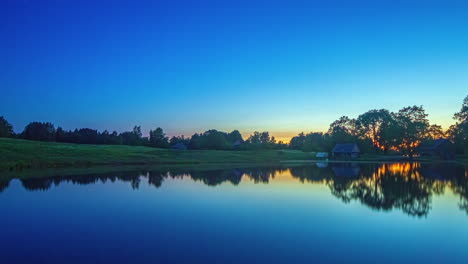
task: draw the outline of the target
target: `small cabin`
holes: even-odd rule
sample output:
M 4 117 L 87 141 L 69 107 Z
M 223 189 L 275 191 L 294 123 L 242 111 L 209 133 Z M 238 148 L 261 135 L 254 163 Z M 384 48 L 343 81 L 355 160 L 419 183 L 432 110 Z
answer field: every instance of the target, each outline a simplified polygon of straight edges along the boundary
M 240 139 L 237 140 L 232 143 L 232 147 L 235 148 L 239 148 L 243 143 L 244 142 Z
M 179 150 L 177 151 L 187 150 L 187 146 L 185 144 L 181 143 L 177 143 L 170 146 L 171 151 L 172 150 Z
M 359 157 L 360 151 L 360 150 L 356 143 L 345 143 L 343 144 L 336 144 L 334 148 L 332 150 L 332 156 L 335 158 L 355 158 Z
M 439 138 L 439 139 L 427 141 L 420 144 L 416 150 L 421 156 L 430 156 L 439 157 L 442 159 L 446 160 L 450 160 L 455 158 L 455 148 L 453 144 L 448 140 L 443 138 Z

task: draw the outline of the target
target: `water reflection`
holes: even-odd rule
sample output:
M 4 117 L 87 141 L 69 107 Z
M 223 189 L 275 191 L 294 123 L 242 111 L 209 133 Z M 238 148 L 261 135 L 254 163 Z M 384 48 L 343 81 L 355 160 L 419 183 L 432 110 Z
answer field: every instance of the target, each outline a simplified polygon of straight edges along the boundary
M 118 172 L 69 176 L 62 176 L 21 179 L 22 186 L 26 189 L 32 191 L 45 191 L 64 182 L 83 185 L 89 184 L 121 181 L 128 182 L 133 189 L 138 189 L 143 181 L 157 188 L 161 187 L 166 179 L 188 179 L 201 182 L 209 186 L 215 186 L 226 182 L 236 186 L 244 180 L 266 184 L 275 179 L 277 175 L 285 175 L 291 179 L 304 183 L 322 184 L 328 186 L 332 194 L 345 203 L 357 201 L 373 209 L 382 211 L 399 210 L 411 216 L 422 217 L 428 215 L 431 209 L 432 196 L 444 194 L 446 187 L 459 197 L 459 208 L 468 213 L 468 173 L 464 167 L 451 164 L 432 164 L 404 163 L 382 164 L 321 163 L 307 166 L 279 167 L 272 167 L 199 170 L 185 169 Z M 0 193 L 9 187 L 9 181 L 0 181 Z

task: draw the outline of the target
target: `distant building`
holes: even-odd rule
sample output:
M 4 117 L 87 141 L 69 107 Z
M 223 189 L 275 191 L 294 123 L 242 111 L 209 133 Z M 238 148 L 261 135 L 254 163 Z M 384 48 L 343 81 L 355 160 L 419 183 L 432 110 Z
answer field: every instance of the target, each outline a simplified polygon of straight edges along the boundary
M 344 144 L 336 144 L 334 148 L 332 150 L 332 156 L 335 158 L 355 158 L 359 156 L 360 152 L 360 150 L 356 143 L 346 143 Z
M 440 139 L 432 140 L 420 144 L 416 150 L 421 156 L 436 156 L 446 160 L 454 159 L 455 157 L 455 149 L 453 143 L 452 144 L 449 140 L 442 138 L 438 138 Z
M 243 144 L 243 140 L 239 139 L 237 140 L 234 142 L 233 142 L 232 146 L 233 148 L 237 148 L 241 146 Z
M 181 143 L 177 143 L 170 146 L 171 151 L 172 150 L 187 150 L 187 146 L 185 144 Z

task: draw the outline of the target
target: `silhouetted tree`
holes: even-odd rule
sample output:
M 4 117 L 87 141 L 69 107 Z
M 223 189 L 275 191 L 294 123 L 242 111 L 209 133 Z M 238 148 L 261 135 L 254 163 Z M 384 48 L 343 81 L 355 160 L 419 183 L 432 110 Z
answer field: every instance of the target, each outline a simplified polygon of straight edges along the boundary
M 98 142 L 98 134 L 97 130 L 95 130 L 87 128 L 82 128 L 78 130 L 76 135 L 77 137 L 77 143 L 82 144 L 97 144 Z
M 244 141 L 241 134 L 238 130 L 235 130 L 227 134 L 226 139 L 231 145 L 237 142 L 238 140 L 241 143 L 245 142 Z
M 200 135 L 198 139 L 199 141 L 199 145 L 200 149 L 207 149 L 222 150 L 227 149 L 231 147 L 227 140 L 227 134 L 213 129 L 214 130 L 209 130 Z
M 299 135 L 292 138 L 291 139 L 289 145 L 291 149 L 302 150 L 304 145 L 305 139 L 305 135 L 302 131 Z
M 346 116 L 342 116 L 337 120 L 331 123 L 328 132 L 331 138 L 334 143 L 344 143 L 349 142 L 356 141 L 357 137 L 356 120 L 354 119 L 350 119 L 350 118 Z
M 387 137 L 388 130 L 388 126 L 392 121 L 393 123 L 392 116 L 389 111 L 384 109 L 378 110 L 371 110 L 359 116 L 356 121 L 356 125 L 358 130 L 359 135 L 364 138 L 370 138 L 373 147 L 375 151 L 382 150 L 386 153 L 390 147 L 390 143 Z
M 133 130 L 130 132 L 124 132 L 120 134 L 120 136 L 122 140 L 122 144 L 127 145 L 141 145 L 144 143 L 144 139 L 142 137 L 141 127 L 139 126 L 134 126 Z
M 429 126 L 429 122 L 425 111 L 422 106 L 413 106 L 411 107 L 405 107 L 401 109 L 398 113 L 394 114 L 394 118 L 396 121 L 396 125 L 398 128 L 398 134 L 396 134 L 394 143 L 396 148 L 407 154 L 411 158 L 413 157 L 416 147 L 424 140 L 428 130 Z
M 150 130 L 149 135 L 149 141 L 151 146 L 156 147 L 163 148 L 167 148 L 169 145 L 168 139 L 165 134 L 162 128 L 159 127 L 154 130 Z
M 2 116 L 0 116 L 0 137 L 12 137 L 14 133 L 13 134 L 13 129 L 12 125 L 8 123 L 6 119 Z
M 30 140 L 45 141 L 55 141 L 55 129 L 52 123 L 46 122 L 48 123 L 36 122 L 30 122 L 25 128 L 21 135 L 22 138 Z
M 201 136 L 197 133 L 195 133 L 191 138 L 189 142 L 188 148 L 191 149 L 196 150 L 201 148 Z
M 270 136 L 268 132 L 264 131 L 266 132 L 254 132 L 246 141 L 246 147 L 250 149 L 271 149 L 275 147 L 276 140 L 275 138 Z
M 186 146 L 189 146 L 190 142 L 190 139 L 185 137 L 183 135 L 181 136 L 173 136 L 170 140 L 169 142 L 171 146 L 176 144 L 180 143 Z
M 440 125 L 432 124 L 427 129 L 426 139 L 435 139 L 444 138 L 446 137 L 446 133 L 445 133 Z
M 451 141 L 455 143 L 455 146 L 458 153 L 468 153 L 468 96 L 466 96 L 464 100 L 461 108 L 459 112 L 455 113 L 453 118 L 458 122 L 449 128 L 448 134 Z
M 306 135 L 302 149 L 304 151 L 313 151 L 317 152 L 324 151 L 328 151 L 327 141 L 324 136 L 323 133 L 319 133 L 315 132 L 317 133 L 310 133 Z

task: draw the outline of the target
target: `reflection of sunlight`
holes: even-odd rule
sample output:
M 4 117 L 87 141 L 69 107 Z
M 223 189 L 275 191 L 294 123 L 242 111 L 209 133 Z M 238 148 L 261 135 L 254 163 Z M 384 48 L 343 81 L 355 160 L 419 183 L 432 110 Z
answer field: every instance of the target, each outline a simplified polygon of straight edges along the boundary
M 251 173 L 244 173 L 242 176 L 242 182 L 254 182 L 258 181 L 258 178 L 262 178 L 264 181 L 262 182 L 274 183 L 279 182 L 277 183 L 283 182 L 281 183 L 288 182 L 297 182 L 297 179 L 294 178 L 291 173 L 290 169 L 275 169 L 274 171 L 270 172 L 263 173 L 260 177 L 260 175 L 254 175 Z
M 406 162 L 402 163 L 385 163 L 380 165 L 375 171 L 373 175 L 373 178 L 377 179 L 382 177 L 383 175 L 402 176 L 407 179 L 419 179 L 422 177 L 421 176 L 418 169 L 420 168 L 420 163 L 415 163 Z
M 297 182 L 297 180 L 293 178 L 292 174 L 291 173 L 290 169 L 287 169 L 283 170 L 279 170 L 275 171 L 274 176 L 274 181 L 277 182 Z

